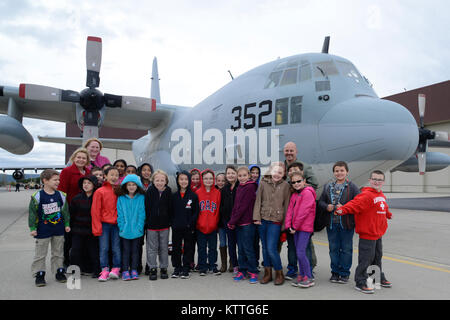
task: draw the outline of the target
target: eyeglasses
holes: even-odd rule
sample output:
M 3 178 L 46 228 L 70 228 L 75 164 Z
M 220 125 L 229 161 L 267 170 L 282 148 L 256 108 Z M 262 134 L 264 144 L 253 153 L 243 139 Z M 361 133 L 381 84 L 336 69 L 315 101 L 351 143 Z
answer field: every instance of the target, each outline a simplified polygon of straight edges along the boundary
M 382 182 L 385 180 L 383 179 L 377 179 L 371 178 L 372 181 L 378 182 Z
M 295 181 L 291 181 L 290 183 L 291 185 L 295 185 L 294 184 L 303 182 L 303 179 Z

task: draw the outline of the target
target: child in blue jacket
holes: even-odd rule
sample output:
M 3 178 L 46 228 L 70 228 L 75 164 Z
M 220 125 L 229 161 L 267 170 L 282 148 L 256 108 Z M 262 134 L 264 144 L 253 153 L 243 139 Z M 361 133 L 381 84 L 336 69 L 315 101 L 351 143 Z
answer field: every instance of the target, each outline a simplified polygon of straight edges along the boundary
M 145 213 L 145 200 L 143 186 L 139 177 L 134 174 L 129 174 L 122 181 L 117 202 L 117 221 L 119 229 L 119 233 L 122 243 L 122 280 L 134 280 L 138 279 L 138 274 L 137 269 L 139 262 L 139 251 L 140 239 L 143 235 L 144 226 L 146 214 Z M 129 271 L 131 266 L 131 276 Z

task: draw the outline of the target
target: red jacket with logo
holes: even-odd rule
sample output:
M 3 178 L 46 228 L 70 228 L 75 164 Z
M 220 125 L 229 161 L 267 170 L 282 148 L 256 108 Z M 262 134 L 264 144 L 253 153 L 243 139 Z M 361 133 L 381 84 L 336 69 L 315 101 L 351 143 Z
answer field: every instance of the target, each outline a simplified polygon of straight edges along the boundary
M 200 211 L 198 217 L 196 226 L 199 231 L 205 234 L 209 234 L 216 230 L 217 230 L 219 221 L 219 212 L 221 196 L 220 190 L 215 187 L 215 178 L 213 184 L 211 187 L 210 191 L 207 191 L 203 183 L 203 179 L 200 189 L 197 190 L 196 193 L 198 197 Z M 207 169 L 201 173 L 207 171 L 212 172 L 214 178 L 214 173 L 210 170 Z
M 389 210 L 384 194 L 371 187 L 362 188 L 361 193 L 352 200 L 341 207 L 342 214 L 354 214 L 355 220 L 355 231 L 359 234 L 360 238 L 368 240 L 377 240 L 384 235 L 388 227 L 387 220 L 392 218 L 392 214 Z

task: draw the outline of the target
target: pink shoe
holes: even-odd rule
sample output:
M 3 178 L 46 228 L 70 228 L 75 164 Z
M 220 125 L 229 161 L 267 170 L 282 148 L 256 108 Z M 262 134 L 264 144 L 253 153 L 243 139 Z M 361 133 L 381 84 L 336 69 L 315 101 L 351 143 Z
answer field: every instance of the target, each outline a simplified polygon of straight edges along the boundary
M 100 281 L 104 282 L 108 280 L 109 279 L 110 271 L 109 273 L 109 269 L 110 268 L 106 267 L 104 268 L 103 268 L 98 279 Z
M 112 268 L 111 272 L 109 274 L 109 278 L 114 279 L 119 279 L 120 268 Z

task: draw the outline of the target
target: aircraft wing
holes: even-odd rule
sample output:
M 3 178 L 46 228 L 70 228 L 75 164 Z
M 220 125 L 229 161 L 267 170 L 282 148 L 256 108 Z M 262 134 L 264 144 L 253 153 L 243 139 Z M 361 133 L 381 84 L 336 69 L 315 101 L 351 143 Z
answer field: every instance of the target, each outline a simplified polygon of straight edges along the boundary
M 24 165 L 8 166 L 4 166 L 0 167 L 0 171 L 4 172 L 10 170 L 22 170 L 20 171 L 29 170 L 35 170 L 33 171 L 49 169 L 60 170 L 64 169 L 68 165 L 62 164 L 58 164 L 60 165 L 38 165 L 34 166 Z
M 24 117 L 69 123 L 77 123 L 77 103 L 74 102 L 24 99 L 19 96 L 19 88 L 15 87 L 0 87 L 0 113 L 8 114 L 8 104 L 9 98 L 13 98 L 16 105 Z M 103 121 L 103 125 L 109 127 L 137 129 L 148 130 L 162 125 L 167 125 L 170 121 L 174 109 L 167 105 L 155 104 L 157 105 L 149 105 L 148 109 L 127 107 L 107 108 Z M 133 97 L 127 97 L 132 101 Z
M 132 143 L 136 140 L 126 139 L 119 139 L 99 138 L 104 148 L 118 149 L 123 150 L 132 150 Z M 43 142 L 47 142 L 58 143 L 73 145 L 79 146 L 83 144 L 83 139 L 80 137 L 58 137 L 42 136 L 38 136 L 38 139 Z

